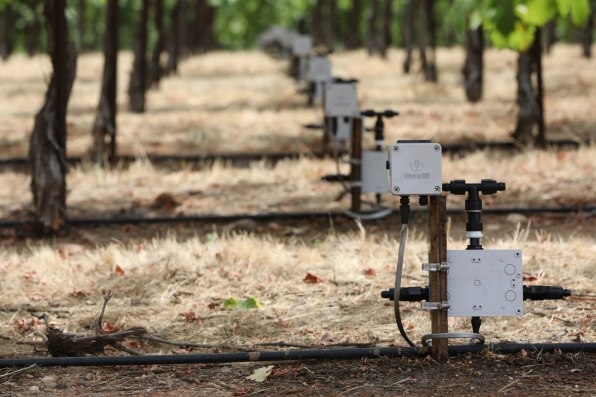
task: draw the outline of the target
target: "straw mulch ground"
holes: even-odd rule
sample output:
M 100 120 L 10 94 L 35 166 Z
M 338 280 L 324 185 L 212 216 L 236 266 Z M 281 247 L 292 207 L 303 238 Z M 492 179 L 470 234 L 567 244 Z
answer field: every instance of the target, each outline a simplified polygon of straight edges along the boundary
M 71 230 L 67 235 L 45 240 L 23 240 L 11 229 L 0 230 L 0 355 L 4 358 L 39 354 L 44 326 L 30 314 L 47 312 L 55 325 L 68 332 L 91 334 L 90 326 L 98 314 L 106 290 L 114 293 L 105 313 L 107 329 L 141 326 L 154 336 L 206 346 L 186 349 L 138 339 L 128 346 L 147 353 L 209 352 L 243 348 L 266 349 L 261 343 L 278 342 L 314 346 L 353 344 L 405 345 L 397 333 L 392 307 L 378 295 L 393 284 L 399 223 L 395 216 L 381 221 L 360 223 L 343 219 L 254 222 L 245 220 L 229 224 L 118 226 Z M 342 187 L 321 182 L 319 177 L 337 170 L 333 159 L 311 160 L 307 152 L 317 149 L 319 134 L 303 129 L 301 124 L 320 121 L 320 111 L 308 107 L 284 72 L 285 64 L 256 53 L 214 53 L 186 60 L 179 75 L 164 80 L 160 89 L 149 93 L 147 114 L 137 116 L 126 112 L 125 95 L 120 95 L 119 138 L 121 152 L 140 155 L 139 162 L 107 171 L 86 164 L 73 168 L 68 176 L 70 217 L 156 216 L 342 210 L 350 206 L 347 198 L 335 201 Z M 267 364 L 90 369 L 33 369 L 15 374 L 6 369 L 0 376 L 6 394 L 111 395 L 126 393 L 157 395 L 378 395 L 425 394 L 461 396 L 474 394 L 559 395 L 594 393 L 595 356 L 527 352 L 514 357 L 495 355 L 457 357 L 445 365 L 418 359 L 276 364 L 268 380 L 260 384 L 244 378 Z M 388 142 L 400 138 L 429 138 L 442 143 L 476 140 L 506 140 L 515 120 L 513 53 L 488 51 L 486 101 L 476 105 L 465 104 L 459 81 L 462 51 L 454 49 L 439 51 L 440 85 L 424 84 L 417 75 L 405 76 L 398 72 L 402 53 L 392 51 L 389 64 L 359 52 L 333 55 L 334 74 L 359 78 L 362 107 L 400 109 L 402 116 L 387 123 Z M 596 227 L 593 214 L 525 216 L 513 213 L 507 216 L 485 216 L 485 249 L 521 248 L 524 258 L 524 284 L 562 285 L 575 295 L 566 301 L 528 302 L 523 318 L 485 318 L 481 331 L 489 341 L 567 342 L 596 340 L 593 281 L 596 276 Z M 507 191 L 484 198 L 485 207 L 526 207 L 595 206 L 596 194 L 593 184 L 596 165 L 594 145 L 576 150 L 514 153 L 480 152 L 461 158 L 444 158 L 444 180 L 493 178 L 507 183 Z M 548 122 L 553 137 L 595 139 L 595 62 L 577 58 L 577 47 L 558 46 L 545 61 Z M 0 66 L 1 157 L 25 156 L 33 116 L 41 102 L 49 68 L 47 58 L 14 58 Z M 97 55 L 83 55 L 69 108 L 69 154 L 84 155 L 90 143 L 89 129 L 94 116 L 101 62 Z M 259 162 L 241 170 L 220 163 L 197 170 L 184 166 L 163 170 L 141 158 L 148 153 L 272 152 L 302 150 L 306 157 L 271 165 Z M 30 208 L 29 178 L 25 173 L 8 171 L 0 173 L 0 216 L 5 219 L 27 219 Z M 425 213 L 415 213 L 407 249 L 404 286 L 427 285 L 427 274 L 420 269 L 428 250 Z M 408 334 L 416 342 L 430 330 L 428 315 L 415 304 L 403 304 L 402 313 Z M 450 216 L 449 249 L 465 249 L 464 216 Z M 253 296 L 261 306 L 251 309 L 225 307 L 230 297 L 240 301 Z M 130 57 L 122 55 L 120 92 L 124 94 Z M 469 331 L 469 319 L 450 319 L 451 330 Z M 463 197 L 448 197 L 449 209 L 463 209 Z M 385 205 L 397 208 L 397 198 L 384 198 Z

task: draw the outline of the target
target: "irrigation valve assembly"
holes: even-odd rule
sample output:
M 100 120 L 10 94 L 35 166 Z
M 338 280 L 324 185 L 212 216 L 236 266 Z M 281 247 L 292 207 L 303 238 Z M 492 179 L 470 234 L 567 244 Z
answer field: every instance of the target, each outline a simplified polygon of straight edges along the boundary
M 491 195 L 506 189 L 505 183 L 487 179 L 477 183 L 468 183 L 464 180 L 456 180 L 442 184 L 441 145 L 427 141 L 399 141 L 389 148 L 387 167 L 389 171 L 390 190 L 393 195 L 400 196 L 400 212 L 402 224 L 395 287 L 382 292 L 380 296 L 394 301 L 394 310 L 398 329 L 408 344 L 414 345 L 403 328 L 399 306 L 400 301 L 421 301 L 421 308 L 430 311 L 440 311 L 451 317 L 472 316 L 472 333 L 462 332 L 450 333 L 445 330 L 426 335 L 421 339 L 425 346 L 430 339 L 469 338 L 483 343 L 485 339 L 479 332 L 481 322 L 480 317 L 491 316 L 521 316 L 524 312 L 523 300 L 562 299 L 570 294 L 569 290 L 556 286 L 523 286 L 522 251 L 517 249 L 505 250 L 484 250 L 479 240 L 483 237 L 482 212 L 482 195 Z M 466 233 L 469 243 L 465 250 L 445 250 L 445 260 L 423 264 L 422 268 L 429 272 L 430 287 L 400 287 L 409 216 L 409 196 L 420 196 L 420 204 L 427 205 L 427 196 L 437 196 L 447 192 L 456 195 L 465 195 L 465 210 L 467 214 Z M 433 295 L 433 281 L 446 287 L 446 300 L 436 299 Z

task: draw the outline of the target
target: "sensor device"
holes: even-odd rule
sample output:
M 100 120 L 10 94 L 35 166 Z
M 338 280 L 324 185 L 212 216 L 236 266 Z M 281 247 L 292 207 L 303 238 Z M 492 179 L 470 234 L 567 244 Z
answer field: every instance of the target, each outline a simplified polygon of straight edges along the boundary
M 448 277 L 447 282 L 449 310 L 448 315 L 453 317 L 462 316 L 520 316 L 524 314 L 523 297 L 523 285 L 522 254 L 521 250 L 447 250 Z
M 440 195 L 442 191 L 442 150 L 441 145 L 428 141 L 405 141 L 401 140 L 389 147 L 388 154 L 389 161 L 388 164 L 390 179 L 390 192 L 394 195 L 402 196 L 417 195 Z

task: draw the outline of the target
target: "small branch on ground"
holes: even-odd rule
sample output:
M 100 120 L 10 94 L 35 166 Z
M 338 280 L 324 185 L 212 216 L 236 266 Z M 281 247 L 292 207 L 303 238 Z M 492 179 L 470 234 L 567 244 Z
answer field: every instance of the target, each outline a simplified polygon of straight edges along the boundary
M 12 371 L 4 374 L 0 374 L 0 383 L 2 383 L 11 379 L 11 377 L 17 374 L 29 371 L 38 367 L 37 364 L 32 364 L 32 365 Z
M 183 348 L 191 348 L 214 349 L 224 349 L 231 350 L 250 351 L 254 350 L 245 347 L 233 345 L 221 344 L 204 344 L 196 343 L 185 341 L 174 341 L 161 338 L 154 335 L 149 334 L 145 334 L 138 337 L 138 339 L 175 346 Z
M 99 315 L 95 323 L 95 335 L 91 336 L 87 336 L 76 334 L 66 333 L 50 324 L 48 314 L 44 313 L 40 316 L 36 316 L 44 321 L 47 339 L 46 344 L 49 353 L 54 357 L 77 356 L 96 355 L 104 353 L 104 348 L 109 345 L 118 350 L 137 355 L 142 354 L 122 344 L 125 339 L 131 337 L 145 335 L 146 329 L 142 327 L 131 328 L 127 330 L 110 333 L 102 333 L 102 326 L 103 318 L 107 304 L 113 295 L 110 290 L 104 297 L 103 305 Z

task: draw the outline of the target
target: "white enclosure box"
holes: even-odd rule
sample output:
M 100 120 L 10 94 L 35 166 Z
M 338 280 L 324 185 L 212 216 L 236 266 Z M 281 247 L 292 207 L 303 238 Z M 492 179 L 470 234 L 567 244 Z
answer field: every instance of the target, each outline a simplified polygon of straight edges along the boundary
M 331 63 L 328 58 L 319 56 L 314 56 L 316 57 L 311 57 L 308 61 L 306 79 L 313 82 L 326 82 L 331 80 Z M 321 94 L 322 97 L 322 91 Z
M 387 193 L 389 190 L 388 179 L 386 170 L 387 158 L 386 152 L 382 151 L 362 151 L 362 164 L 361 172 L 362 182 L 362 193 Z
M 328 83 L 325 88 L 324 105 L 325 117 L 354 117 L 359 115 L 358 105 L 357 88 L 356 84 L 350 83 Z
M 302 35 L 293 35 L 292 42 L 292 52 L 294 56 L 303 57 L 309 55 L 312 48 L 312 39 L 310 36 Z
M 522 316 L 524 311 L 523 302 L 523 285 L 522 254 L 520 250 L 447 250 L 447 262 L 449 266 L 447 283 L 449 308 L 448 315 L 453 317 L 462 316 L 470 317 L 479 316 Z
M 416 142 L 404 141 L 392 145 L 389 149 L 389 165 L 390 183 L 391 187 L 390 192 L 395 195 L 405 196 L 406 195 L 439 195 L 442 191 L 442 150 L 440 144 L 429 142 Z

